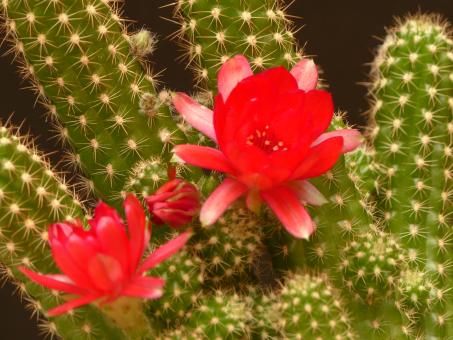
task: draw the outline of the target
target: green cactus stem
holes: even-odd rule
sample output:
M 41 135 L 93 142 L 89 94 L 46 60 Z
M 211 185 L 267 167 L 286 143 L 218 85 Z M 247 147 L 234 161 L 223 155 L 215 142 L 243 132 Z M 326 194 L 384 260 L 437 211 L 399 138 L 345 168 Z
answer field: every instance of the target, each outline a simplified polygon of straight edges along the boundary
M 39 96 L 39 100 L 47 107 L 51 116 L 60 123 L 59 132 L 60 139 L 70 144 L 75 152 L 68 155 L 67 161 L 76 168 L 81 168 L 87 177 L 85 189 L 94 190 L 98 197 L 109 203 L 120 201 L 120 194 L 130 169 L 138 161 L 155 156 L 168 157 L 171 145 L 184 140 L 183 134 L 178 132 L 176 124 L 165 107 L 169 97 L 166 91 L 156 94 L 153 76 L 144 71 L 139 57 L 132 53 L 129 41 L 132 40 L 133 50 L 150 48 L 136 45 L 150 44 L 145 34 L 139 33 L 131 38 L 127 36 L 126 28 L 116 9 L 110 6 L 111 1 L 95 0 L 91 1 L 75 0 L 45 2 L 38 0 L 4 0 L 0 6 L 4 16 L 7 38 L 11 44 L 11 50 L 18 58 L 22 75 L 31 81 L 31 86 Z

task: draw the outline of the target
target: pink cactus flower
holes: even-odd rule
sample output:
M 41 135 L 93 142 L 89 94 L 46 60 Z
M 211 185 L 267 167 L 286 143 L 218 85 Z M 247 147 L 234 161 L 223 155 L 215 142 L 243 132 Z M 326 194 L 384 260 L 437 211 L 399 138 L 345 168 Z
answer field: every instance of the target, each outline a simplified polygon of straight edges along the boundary
M 329 92 L 315 89 L 318 79 L 317 66 L 309 59 L 301 60 L 290 72 L 282 67 L 271 68 L 254 76 L 246 57 L 239 55 L 224 62 L 218 76 L 219 93 L 216 97 L 213 111 L 199 104 L 183 93 L 174 94 L 173 101 L 175 108 L 187 122 L 217 143 L 219 148 L 191 145 L 177 145 L 173 151 L 180 159 L 189 164 L 225 173 L 227 177 L 203 204 L 200 214 L 201 224 L 208 225 L 214 223 L 233 202 L 245 194 L 247 207 L 257 212 L 263 200 L 272 209 L 289 233 L 299 238 L 308 238 L 316 229 L 303 204 L 322 204 L 326 202 L 322 194 L 307 180 L 322 175 L 333 167 L 341 154 L 355 149 L 361 142 L 361 135 L 357 130 L 347 129 L 325 133 L 333 117 L 333 102 Z
M 20 271 L 33 281 L 48 288 L 76 296 L 75 298 L 59 306 L 48 311 L 48 316 L 55 316 L 92 302 L 100 300 L 100 304 L 113 302 L 120 297 L 137 297 L 147 299 L 155 299 L 161 297 L 165 281 L 159 277 L 145 276 L 144 274 L 180 250 L 191 236 L 190 232 L 183 233 L 159 248 L 142 260 L 142 258 L 150 238 L 150 224 L 147 228 L 145 213 L 140 203 L 134 195 L 128 195 L 124 203 L 125 212 L 128 228 L 126 229 L 116 210 L 101 202 L 96 208 L 94 218 L 89 221 L 90 229 L 85 231 L 80 221 L 55 223 L 49 227 L 49 242 L 54 260 L 63 274 L 40 274 L 20 266 Z

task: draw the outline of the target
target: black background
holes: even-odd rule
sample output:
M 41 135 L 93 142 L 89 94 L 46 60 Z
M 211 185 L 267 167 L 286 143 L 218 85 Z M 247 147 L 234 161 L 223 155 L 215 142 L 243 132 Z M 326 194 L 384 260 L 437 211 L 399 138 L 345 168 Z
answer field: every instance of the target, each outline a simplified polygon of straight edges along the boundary
M 367 110 L 366 89 L 362 84 L 368 80 L 369 63 L 372 61 L 375 48 L 385 33 L 385 28 L 394 24 L 394 18 L 419 12 L 428 13 L 438 13 L 453 23 L 453 2 L 449 0 L 384 0 L 374 1 L 352 0 L 295 0 L 289 10 L 290 14 L 300 17 L 296 22 L 305 27 L 296 35 L 302 44 L 308 41 L 305 52 L 316 57 L 316 62 L 324 69 L 324 77 L 329 84 L 337 108 L 348 112 L 348 121 L 362 126 L 365 122 L 362 113 Z M 135 21 L 133 28 L 145 27 L 158 34 L 159 41 L 156 52 L 151 56 L 156 71 L 164 70 L 161 80 L 168 88 L 191 92 L 192 76 L 184 66 L 175 61 L 179 54 L 178 48 L 166 37 L 175 31 L 177 26 L 160 17 L 171 18 L 171 7 L 161 7 L 173 2 L 161 0 L 126 0 L 124 7 L 124 16 Z M 35 98 L 32 92 L 23 88 L 29 85 L 20 80 L 13 62 L 8 55 L 0 59 L 0 118 L 5 121 L 14 111 L 12 121 L 17 124 L 24 121 L 23 132 L 30 132 L 37 140 L 37 145 L 44 151 L 48 152 L 57 150 L 53 140 L 48 141 L 52 134 L 42 115 L 44 109 L 34 105 Z M 0 291 L 0 340 L 26 340 L 41 339 L 36 325 L 22 306 L 18 298 L 13 295 L 10 285 L 6 284 Z M 51 160 L 55 165 L 61 157 L 61 149 L 52 155 Z M 0 50 L 3 54 L 8 46 L 3 46 Z

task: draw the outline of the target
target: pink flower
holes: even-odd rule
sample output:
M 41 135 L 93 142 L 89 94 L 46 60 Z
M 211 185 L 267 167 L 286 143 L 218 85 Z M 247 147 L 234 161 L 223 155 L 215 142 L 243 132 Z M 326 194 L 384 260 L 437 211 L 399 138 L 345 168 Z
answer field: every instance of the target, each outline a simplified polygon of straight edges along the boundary
M 147 228 L 144 210 L 135 196 L 129 194 L 124 203 L 126 217 L 128 226 L 127 231 L 121 219 L 115 210 L 102 202 L 96 207 L 94 219 L 89 220 L 90 230 L 84 230 L 80 220 L 74 223 L 64 222 L 51 225 L 49 229 L 49 241 L 53 257 L 57 265 L 64 274 L 51 274 L 45 275 L 34 272 L 24 267 L 18 269 L 32 280 L 48 288 L 76 296 L 77 297 L 49 311 L 49 316 L 55 316 L 97 300 L 102 299 L 101 303 L 110 303 L 121 297 L 138 297 L 148 299 L 160 298 L 165 281 L 161 278 L 143 275 L 148 271 L 180 250 L 191 236 L 189 232 L 184 233 L 157 249 L 142 261 L 142 257 L 150 238 L 150 228 Z
M 178 228 L 190 222 L 200 209 L 200 195 L 196 187 L 192 184 L 184 180 L 175 178 L 175 174 L 173 171 L 169 171 L 169 181 L 163 185 L 152 195 L 145 197 L 149 210 L 152 215 L 152 221 L 157 224 L 162 224 L 166 223 L 174 228 Z
M 289 233 L 299 238 L 307 238 L 315 231 L 314 223 L 304 208 L 304 204 L 322 204 L 326 201 L 322 195 L 307 179 L 322 175 L 334 166 L 341 154 L 355 149 L 361 143 L 361 134 L 356 130 L 346 129 L 325 133 L 333 117 L 333 104 L 330 93 L 315 89 L 318 78 L 317 68 L 313 61 L 306 59 L 302 60 L 289 72 L 281 67 L 275 67 L 254 76 L 246 57 L 239 55 L 225 62 L 218 75 L 218 85 L 219 93 L 215 99 L 214 112 L 199 104 L 183 93 L 174 94 L 173 101 L 175 107 L 185 120 L 218 144 L 218 149 L 194 145 L 177 145 L 173 152 L 182 160 L 193 165 L 226 173 L 227 177 L 204 203 L 200 213 L 201 222 L 206 225 L 214 223 L 232 203 L 245 194 L 247 206 L 255 212 L 264 200 L 278 217 Z

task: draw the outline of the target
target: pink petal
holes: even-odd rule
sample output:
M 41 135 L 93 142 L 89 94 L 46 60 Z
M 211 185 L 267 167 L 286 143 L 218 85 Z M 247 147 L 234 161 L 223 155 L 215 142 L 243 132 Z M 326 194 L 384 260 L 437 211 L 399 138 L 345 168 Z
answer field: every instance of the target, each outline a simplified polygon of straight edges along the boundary
M 200 216 L 200 220 L 203 225 L 210 225 L 216 222 L 218 218 L 222 215 L 227 208 L 242 195 L 247 192 L 248 188 L 245 185 L 238 181 L 230 178 L 227 178 L 222 182 L 208 198 L 204 203 L 201 209 Z
M 175 93 L 173 96 L 173 104 L 179 113 L 190 125 L 204 134 L 216 142 L 216 135 L 213 124 L 213 112 L 209 109 L 202 105 L 198 103 L 184 93 Z
M 274 212 L 288 232 L 297 238 L 301 238 L 308 239 L 315 229 L 313 221 L 303 206 L 299 201 L 295 193 L 291 189 L 281 186 L 262 192 L 261 194 L 263 198 Z
M 342 129 L 340 130 L 332 131 L 323 134 L 314 141 L 311 146 L 312 147 L 317 145 L 328 139 L 335 137 L 343 137 L 343 146 L 342 153 L 346 153 L 352 151 L 358 147 L 359 147 L 362 142 L 362 136 L 360 132 L 355 129 Z
M 301 201 L 305 202 L 311 205 L 317 206 L 321 206 L 328 202 L 322 193 L 312 184 L 306 180 L 297 180 L 289 183 L 288 185 Z
M 44 275 L 34 272 L 24 267 L 19 267 L 18 269 L 31 280 L 47 288 L 71 294 L 75 294 L 78 295 L 82 294 L 84 290 L 74 285 L 74 283 L 67 277 L 63 275 L 56 274 Z
M 163 292 L 162 289 L 165 283 L 163 279 L 151 277 L 138 277 L 133 281 L 120 293 L 125 296 L 135 297 L 139 297 L 147 299 L 156 299 L 162 296 Z
M 130 267 L 134 270 L 136 269 L 140 261 L 144 251 L 145 247 L 145 238 L 146 220 L 146 216 L 143 208 L 137 198 L 134 195 L 130 194 L 125 198 L 124 206 L 128 227 L 129 236 L 130 244 Z
M 238 55 L 234 57 L 227 60 L 222 66 L 219 72 L 218 77 L 218 86 L 219 92 L 222 96 L 225 103 L 226 102 L 230 94 L 239 82 L 248 77 L 253 75 L 251 68 L 247 59 L 242 55 Z
M 318 72 L 316 64 L 314 63 L 312 59 L 303 59 L 297 63 L 291 71 L 291 74 L 297 79 L 299 89 L 303 90 L 307 92 L 312 90 L 316 88 L 318 80 Z
M 222 152 L 216 149 L 208 147 L 186 144 L 184 145 L 177 145 L 173 150 L 174 153 L 185 162 L 192 165 L 221 172 L 228 173 L 233 173 L 234 171 L 229 162 Z
M 51 316 L 56 316 L 70 311 L 74 309 L 75 308 L 88 304 L 95 300 L 99 298 L 99 296 L 86 295 L 76 299 L 70 301 L 64 304 L 52 309 L 48 311 L 48 316 L 53 317 Z
M 190 232 L 184 232 L 170 241 L 165 244 L 161 246 L 153 252 L 145 259 L 138 272 L 140 274 L 153 268 L 182 249 L 193 234 Z

